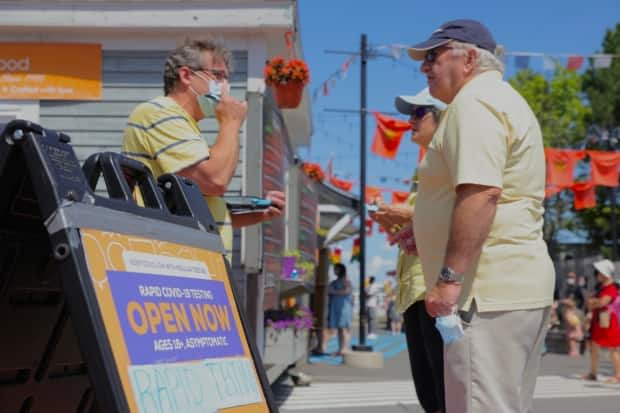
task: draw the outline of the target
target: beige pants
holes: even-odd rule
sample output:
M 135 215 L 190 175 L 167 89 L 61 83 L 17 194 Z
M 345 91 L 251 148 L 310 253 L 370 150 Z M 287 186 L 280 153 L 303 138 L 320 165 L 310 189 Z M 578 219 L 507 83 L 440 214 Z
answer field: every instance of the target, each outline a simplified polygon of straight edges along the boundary
M 478 313 L 474 302 L 470 311 L 461 315 L 464 324 L 465 336 L 460 340 L 444 346 L 445 395 L 447 413 L 526 413 L 532 411 L 532 401 L 551 307 L 529 310 Z

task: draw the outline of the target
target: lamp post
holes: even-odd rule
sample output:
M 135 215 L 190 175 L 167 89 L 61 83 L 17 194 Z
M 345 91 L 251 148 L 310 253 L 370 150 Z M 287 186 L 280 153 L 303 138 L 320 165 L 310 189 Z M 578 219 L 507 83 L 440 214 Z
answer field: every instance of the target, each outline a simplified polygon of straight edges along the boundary
M 603 128 L 598 125 L 591 125 L 587 131 L 585 140 L 583 145 L 584 149 L 591 147 L 598 148 L 609 151 L 616 151 L 617 147 L 620 142 L 620 127 L 617 127 L 610 129 Z M 611 230 L 612 252 L 612 260 L 615 262 L 617 258 L 617 215 L 616 211 L 617 201 L 617 187 L 608 187 L 608 197 L 610 201 L 611 211 L 611 218 L 610 222 Z

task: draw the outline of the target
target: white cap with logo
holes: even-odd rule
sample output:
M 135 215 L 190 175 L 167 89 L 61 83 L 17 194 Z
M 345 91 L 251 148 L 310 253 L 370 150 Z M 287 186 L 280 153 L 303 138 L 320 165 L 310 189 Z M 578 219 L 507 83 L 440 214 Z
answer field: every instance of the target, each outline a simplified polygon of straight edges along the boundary
M 411 115 L 417 106 L 427 106 L 434 107 L 439 110 L 444 110 L 447 106 L 446 104 L 433 97 L 430 93 L 428 87 L 427 87 L 414 96 L 398 96 L 395 100 L 395 108 L 401 113 L 407 115 Z

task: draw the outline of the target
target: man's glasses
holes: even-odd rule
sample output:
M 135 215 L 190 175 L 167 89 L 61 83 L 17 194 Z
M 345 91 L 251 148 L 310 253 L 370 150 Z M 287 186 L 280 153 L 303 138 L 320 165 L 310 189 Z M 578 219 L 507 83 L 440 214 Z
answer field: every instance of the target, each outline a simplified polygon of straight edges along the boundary
M 417 106 L 413 111 L 410 116 L 415 119 L 420 119 L 422 118 L 428 113 L 432 110 L 432 108 L 428 106 Z
M 205 72 L 212 76 L 217 80 L 221 82 L 222 81 L 228 81 L 229 77 L 228 73 L 226 71 L 220 70 L 215 70 L 207 68 L 200 68 L 195 70 Z
M 452 49 L 452 47 L 446 46 L 441 46 L 427 51 L 424 57 L 424 61 L 427 63 L 434 63 L 442 52 L 449 49 Z

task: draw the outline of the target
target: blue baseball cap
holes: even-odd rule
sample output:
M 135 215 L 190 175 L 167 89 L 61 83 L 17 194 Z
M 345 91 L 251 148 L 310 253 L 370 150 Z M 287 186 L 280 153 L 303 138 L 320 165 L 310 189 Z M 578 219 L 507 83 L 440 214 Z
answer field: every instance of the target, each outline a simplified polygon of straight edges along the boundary
M 453 40 L 474 44 L 478 47 L 494 53 L 497 45 L 491 33 L 488 28 L 478 21 L 469 19 L 460 19 L 447 22 L 443 24 L 431 34 L 430 38 L 420 43 L 411 46 L 408 50 L 409 56 L 415 60 L 423 60 L 426 52 L 427 51 L 443 45 Z
M 407 115 L 412 115 L 416 107 L 425 106 L 433 107 L 441 111 L 443 111 L 447 106 L 446 104 L 431 96 L 428 87 L 427 87 L 414 96 L 398 96 L 395 100 L 395 108 L 401 113 Z

